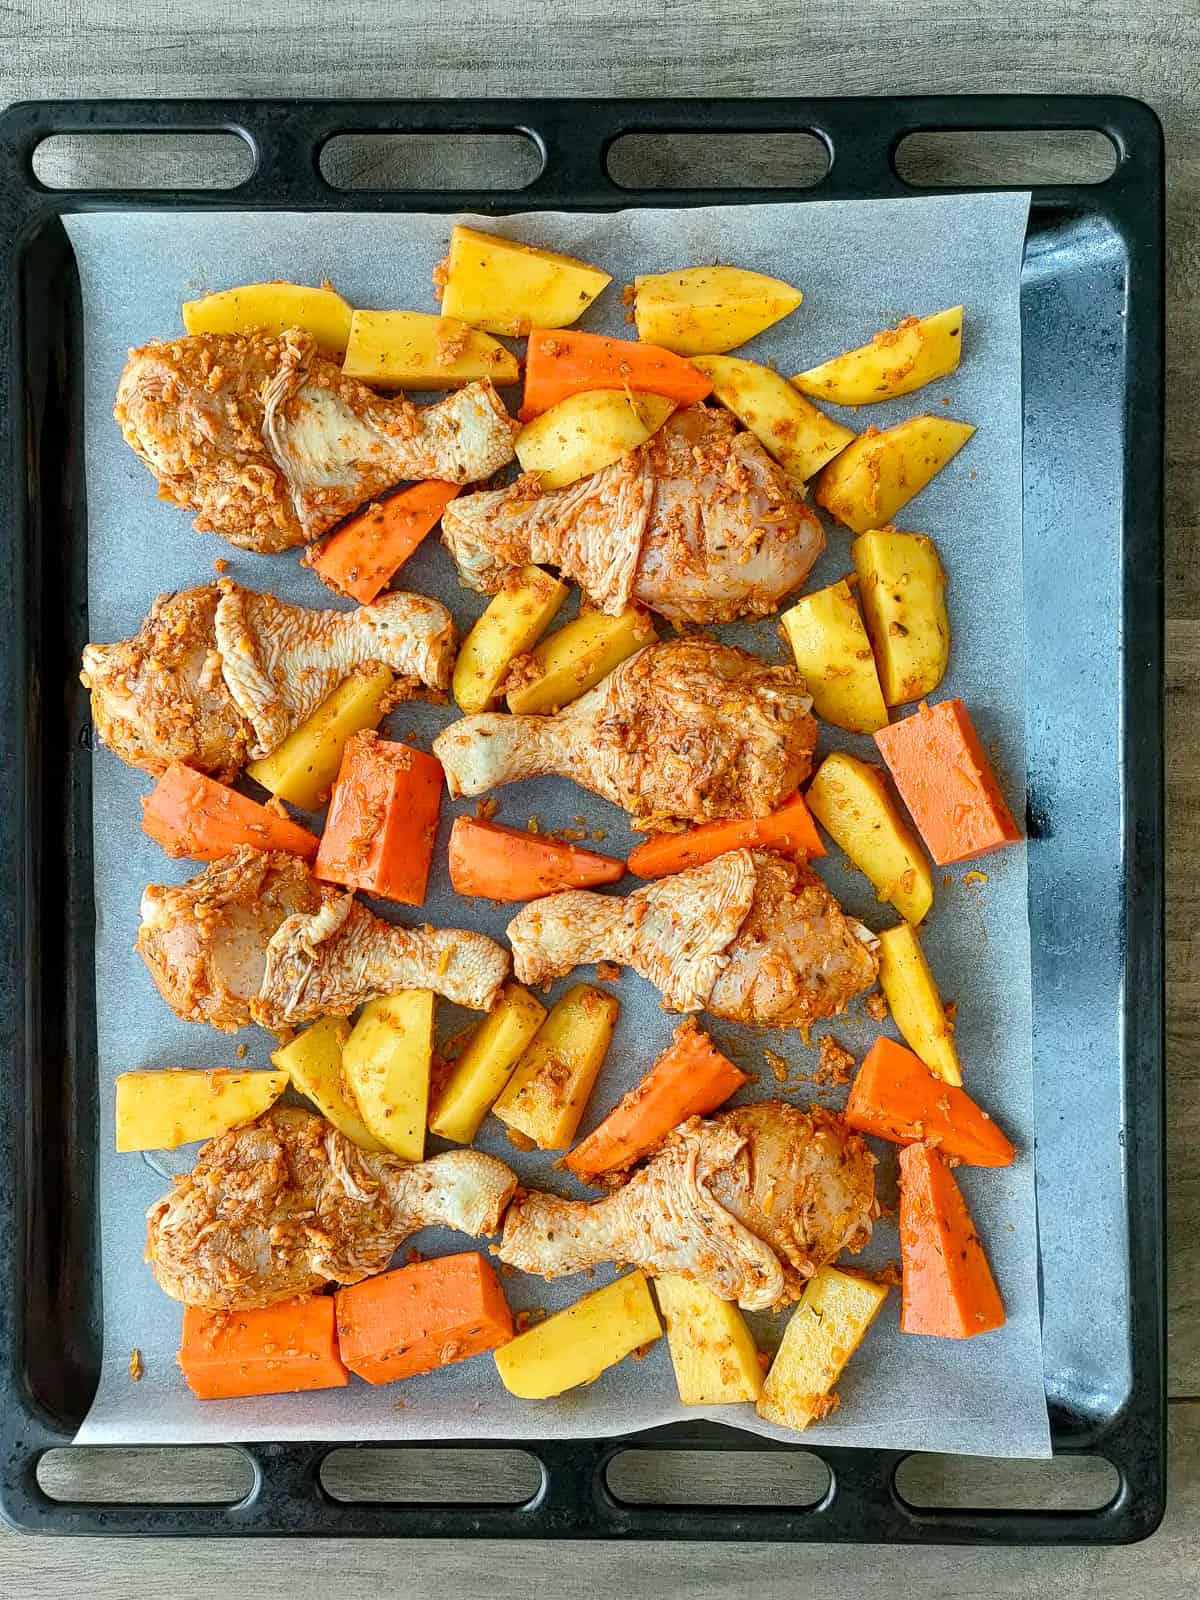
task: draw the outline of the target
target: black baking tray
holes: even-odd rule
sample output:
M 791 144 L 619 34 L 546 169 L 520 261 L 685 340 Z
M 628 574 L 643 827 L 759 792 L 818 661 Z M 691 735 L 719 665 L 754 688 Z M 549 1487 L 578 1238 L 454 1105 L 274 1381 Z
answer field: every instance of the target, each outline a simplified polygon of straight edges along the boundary
M 0 815 L 0 1264 L 0 1511 L 26 1531 L 170 1535 L 295 1534 L 1019 1543 L 1125 1542 L 1157 1526 L 1165 1499 L 1163 1045 L 1162 591 L 1163 150 L 1160 124 L 1147 106 L 1124 98 L 962 96 L 892 99 L 404 101 L 90 101 L 15 105 L 0 118 L 0 449 L 0 545 L 8 578 L 0 590 L 0 764 L 7 793 Z M 798 1450 L 701 1422 L 600 1442 L 525 1444 L 542 1468 L 541 1488 L 525 1505 L 337 1503 L 321 1487 L 320 1466 L 330 1444 L 252 1446 L 253 1489 L 234 1505 L 60 1504 L 39 1488 L 36 1463 L 46 1450 L 69 1443 L 91 1400 L 99 1370 L 100 1295 L 95 1153 L 97 1124 L 89 722 L 76 664 L 88 635 L 79 280 L 60 216 L 80 209 L 244 209 L 504 212 L 891 197 L 913 194 L 894 168 L 898 142 L 918 130 L 1101 130 L 1116 148 L 1116 169 L 1106 182 L 1035 188 L 1023 275 L 1028 822 L 1045 1378 L 1055 1453 L 1097 1453 L 1115 1466 L 1121 1484 L 1108 1505 L 1084 1512 L 914 1508 L 894 1487 L 901 1452 L 814 1448 L 832 1474 L 820 1503 L 723 1507 L 626 1504 L 608 1489 L 606 1466 L 622 1448 Z M 541 174 L 519 191 L 340 192 L 321 177 L 320 150 L 338 133 L 523 133 L 541 150 Z M 33 151 L 54 133 L 236 132 L 254 151 L 253 175 L 229 190 L 48 191 L 33 175 Z M 777 133 L 814 132 L 832 156 L 827 176 L 811 188 L 621 189 L 607 175 L 607 150 L 622 133 Z M 1091 1063 L 1095 1091 L 1083 1106 L 1062 1091 L 1055 1064 L 1083 1051 Z

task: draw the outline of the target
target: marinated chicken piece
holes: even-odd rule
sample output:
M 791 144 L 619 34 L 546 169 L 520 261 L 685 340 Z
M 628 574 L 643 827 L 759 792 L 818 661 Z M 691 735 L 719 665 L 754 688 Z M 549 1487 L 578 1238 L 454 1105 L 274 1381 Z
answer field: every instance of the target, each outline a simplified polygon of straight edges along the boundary
M 874 1160 L 862 1138 L 849 1131 L 840 1117 L 815 1105 L 808 1112 L 774 1099 L 683 1124 L 626 1184 L 604 1200 L 577 1202 L 536 1191 L 519 1193 L 507 1212 L 499 1255 L 504 1263 L 546 1277 L 576 1272 L 607 1262 L 636 1266 L 652 1274 L 681 1273 L 748 1310 L 762 1310 L 799 1297 L 808 1278 L 844 1250 L 860 1250 L 869 1239 L 878 1210 L 874 1189 Z
M 312 541 L 365 501 L 403 480 L 439 479 L 461 485 L 481 481 L 512 460 L 517 427 L 488 379 L 472 383 L 436 404 L 417 407 L 403 397 L 383 397 L 343 374 L 337 363 L 320 354 L 311 335 L 294 328 L 281 336 L 200 334 L 151 343 L 131 351 L 119 383 L 114 413 L 128 443 L 159 480 L 161 497 L 199 513 L 194 525 L 248 549 L 270 553 Z
M 444 1225 L 475 1237 L 496 1232 L 517 1180 L 498 1159 L 470 1150 L 457 1150 L 411 1165 L 392 1155 L 365 1152 L 316 1114 L 289 1107 L 275 1107 L 256 1122 L 213 1138 L 201 1148 L 194 1169 L 148 1211 L 146 1256 L 163 1291 L 186 1304 L 213 1310 L 243 1310 L 261 1307 L 321 1288 L 328 1283 L 351 1284 L 385 1269 L 400 1244 L 425 1226 Z
M 666 1010 L 684 1012 L 703 1009 L 731 1021 L 753 1025 L 794 1026 L 805 1032 L 817 1020 L 843 1012 L 850 1000 L 872 986 L 878 974 L 877 939 L 866 927 L 848 917 L 813 870 L 770 852 L 737 849 L 697 868 L 657 880 L 623 898 L 582 890 L 568 890 L 530 903 L 507 926 L 517 980 L 532 986 L 570 972 L 578 965 L 610 961 L 631 967 L 660 990 Z
M 809 775 L 817 731 L 804 681 L 792 667 L 768 665 L 744 650 L 709 639 L 691 637 L 650 645 L 622 663 L 601 683 L 554 716 L 512 716 L 486 713 L 465 718 L 445 729 L 433 744 L 452 796 L 475 796 L 519 779 L 551 773 L 568 777 L 628 810 L 636 827 L 656 827 L 667 821 L 768 815 Z
M 286 852 L 260 852 L 244 846 L 179 886 L 150 885 L 143 894 L 137 946 L 162 997 L 181 1018 L 233 1031 L 254 1021 L 271 1030 L 297 1026 L 325 1015 L 346 1015 L 374 996 L 424 987 L 467 1008 L 488 1010 L 509 971 L 508 951 L 478 932 L 400 927 L 376 918 L 348 892 L 316 881 L 304 861 Z
M 529 562 L 556 566 L 606 612 L 616 615 L 634 600 L 676 621 L 714 623 L 774 613 L 781 599 L 801 585 L 824 548 L 824 534 L 802 491 L 770 457 L 752 433 L 741 431 L 728 411 L 698 405 L 676 413 L 646 444 L 599 472 L 565 488 L 544 493 L 529 476 L 506 488 L 457 498 L 443 514 L 443 537 L 467 586 L 494 594 L 508 572 Z
M 309 610 L 225 581 L 158 597 L 136 635 L 110 645 L 88 644 L 83 654 L 81 680 L 90 691 L 96 734 L 122 759 L 157 776 L 176 760 L 231 782 L 248 760 L 267 755 L 313 712 L 334 688 L 360 666 L 389 665 L 401 678 L 438 690 L 449 686 L 456 637 L 451 615 L 438 601 L 397 591 L 353 610 Z

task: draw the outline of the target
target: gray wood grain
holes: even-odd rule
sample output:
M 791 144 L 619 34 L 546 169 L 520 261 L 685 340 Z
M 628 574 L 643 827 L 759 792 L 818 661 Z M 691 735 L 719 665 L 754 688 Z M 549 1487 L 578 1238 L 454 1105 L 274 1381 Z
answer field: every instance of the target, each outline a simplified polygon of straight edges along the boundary
M 799 1585 L 848 1600 L 890 1582 L 935 1597 L 1142 1596 L 1166 1600 L 1194 1592 L 1200 1561 L 1200 953 L 1200 564 L 1200 408 L 1194 375 L 1200 367 L 1200 0 L 927 0 L 908 8 L 887 0 L 574 0 L 476 0 L 438 7 L 421 0 L 272 0 L 138 0 L 0 0 L 0 101 L 49 96 L 640 94 L 711 98 L 728 94 L 1097 91 L 1139 94 L 1164 118 L 1169 149 L 1168 558 L 1169 810 L 1172 854 L 1169 963 L 1172 1495 L 1165 1526 L 1148 1544 L 1129 1551 L 961 1551 L 718 1546 L 710 1549 L 608 1544 L 573 1548 L 555 1560 L 553 1587 L 566 1600 L 611 1589 L 633 1595 L 795 1595 Z M 244 1585 L 248 1572 L 263 1599 L 324 1595 L 332 1573 L 361 1594 L 488 1596 L 534 1592 L 545 1584 L 547 1551 L 536 1545 L 265 1542 L 32 1541 L 0 1535 L 0 1592 L 41 1600 L 76 1591 L 104 1600 L 178 1596 Z M 54 1459 L 42 1471 L 49 1491 L 144 1495 L 152 1485 L 218 1498 L 239 1492 L 236 1461 L 122 1452 L 120 1461 Z M 928 1494 L 1014 1500 L 1030 1481 L 1003 1464 L 971 1468 L 930 1460 L 919 1468 Z M 709 1499 L 724 1496 L 732 1463 L 714 1455 L 696 1465 L 633 1462 L 631 1481 L 653 1496 L 686 1482 Z M 410 182 L 429 152 L 377 148 L 342 152 L 338 181 Z M 694 168 L 697 152 L 675 145 L 634 152 L 633 181 L 667 181 Z M 366 1451 L 340 1464 L 337 1493 L 406 1492 Z M 755 170 L 791 183 L 813 167 L 805 151 L 779 140 L 754 156 Z M 96 154 L 79 147 L 53 152 L 48 176 L 94 181 Z M 1052 180 L 1072 157 L 1042 146 L 1034 170 L 1019 172 L 1011 140 L 999 152 L 1020 181 Z M 493 156 L 468 143 L 436 157 L 445 178 L 463 181 Z M 747 155 L 732 146 L 704 154 L 716 181 L 739 181 Z M 1097 1490 L 1070 1473 L 1037 1485 L 1039 1504 Z M 458 1463 L 434 1457 L 421 1465 L 422 1478 L 453 1493 Z M 492 1485 L 522 1495 L 529 1480 L 514 1462 L 493 1464 Z M 103 157 L 119 181 L 145 159 L 116 147 Z M 171 181 L 178 157 L 165 150 L 153 158 L 159 181 Z M 991 177 L 978 150 L 971 176 Z

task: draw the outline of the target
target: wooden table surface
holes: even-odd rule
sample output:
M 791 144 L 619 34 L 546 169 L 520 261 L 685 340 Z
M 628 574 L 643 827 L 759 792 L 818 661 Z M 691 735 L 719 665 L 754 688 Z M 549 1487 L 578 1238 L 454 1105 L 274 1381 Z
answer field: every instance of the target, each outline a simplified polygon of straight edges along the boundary
M 1171 838 L 1169 1045 L 1171 1496 L 1164 1527 L 1145 1544 L 1124 1550 L 978 1551 L 878 1547 L 594 1544 L 555 1551 L 553 1589 L 564 1598 L 602 1593 L 785 1596 L 819 1583 L 831 1600 L 861 1595 L 890 1580 L 932 1597 L 1181 1596 L 1195 1593 L 1200 1560 L 1200 943 L 1200 765 L 1196 744 L 1200 698 L 1200 389 L 1200 0 L 869 0 L 523 0 L 479 0 L 433 7 L 427 0 L 139 0 L 8 0 L 0 5 L 0 101 L 53 96 L 269 95 L 382 96 L 624 94 L 693 96 L 945 92 L 1114 92 L 1145 98 L 1163 118 L 1168 142 L 1168 767 Z M 0 1532 L 0 1594 L 50 1600 L 75 1591 L 102 1600 L 214 1593 L 252 1583 L 257 1595 L 304 1600 L 328 1593 L 330 1581 L 355 1594 L 498 1596 L 533 1592 L 550 1553 L 541 1545 L 366 1542 L 35 1540 Z M 169 1469 L 219 1494 L 229 1470 L 208 1460 L 167 1468 L 136 1456 L 121 1459 L 119 1482 L 137 1492 Z M 974 1492 L 955 1471 L 931 1463 L 922 1470 L 941 1494 Z M 56 1467 L 59 1485 L 97 1482 L 94 1462 Z M 711 1494 L 735 1464 L 713 1456 Z M 1012 1482 L 1009 1470 L 985 1473 L 997 1494 Z M 1055 176 L 1057 156 L 1049 154 L 1042 176 Z M 1040 1489 L 1038 1504 L 1066 1491 Z

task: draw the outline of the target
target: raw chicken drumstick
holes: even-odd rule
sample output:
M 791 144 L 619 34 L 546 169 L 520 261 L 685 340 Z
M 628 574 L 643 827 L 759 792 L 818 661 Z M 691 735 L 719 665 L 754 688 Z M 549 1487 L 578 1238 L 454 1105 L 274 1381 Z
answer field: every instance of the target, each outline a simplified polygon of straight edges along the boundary
M 816 873 L 777 854 L 737 849 L 705 865 L 658 880 L 622 898 L 583 890 L 568 890 L 530 903 L 507 926 L 517 980 L 531 986 L 568 973 L 578 965 L 609 961 L 629 966 L 660 989 L 666 1010 L 684 1012 L 703 1009 L 732 1021 L 754 1025 L 810 1027 L 817 1020 L 837 1014 L 875 982 L 878 970 L 877 939 L 865 926 L 847 917 Z
M 711 623 L 774 613 L 781 599 L 801 585 L 824 548 L 824 534 L 799 485 L 790 480 L 751 433 L 740 431 L 728 412 L 698 405 L 675 414 L 646 444 L 594 475 L 562 489 L 542 493 L 529 476 L 506 488 L 459 497 L 443 513 L 443 536 L 466 585 L 493 594 L 509 571 L 530 562 L 560 567 L 563 576 L 576 580 L 596 605 L 615 615 L 634 600 L 673 620 Z
M 709 1120 L 694 1118 L 677 1129 L 654 1157 L 612 1196 L 593 1202 L 574 1202 L 533 1190 L 518 1195 L 507 1212 L 499 1255 L 502 1262 L 545 1277 L 576 1272 L 607 1262 L 639 1266 L 652 1274 L 682 1273 L 748 1310 L 762 1310 L 799 1296 L 808 1277 L 845 1249 L 858 1250 L 868 1241 L 877 1212 L 874 1189 L 874 1160 L 861 1137 L 849 1131 L 839 1116 L 816 1106 L 807 1112 L 775 1099 L 736 1109 Z
M 396 592 L 353 610 L 309 610 L 225 581 L 158 597 L 135 636 L 109 645 L 89 644 L 83 654 L 81 680 L 90 691 L 96 733 L 122 759 L 157 776 L 176 760 L 231 782 L 247 761 L 269 754 L 358 666 L 388 665 L 402 678 L 439 690 L 449 685 L 455 646 L 454 622 L 443 605 L 422 596 Z
M 137 946 L 162 996 L 181 1018 L 233 1031 L 252 1022 L 274 1029 L 299 1025 L 323 1015 L 346 1015 L 374 996 L 424 987 L 467 1008 L 488 1010 L 508 973 L 509 953 L 495 941 L 478 932 L 400 927 L 375 917 L 348 892 L 317 882 L 302 859 L 285 852 L 261 852 L 243 846 L 180 886 L 150 885 L 143 894 Z
M 809 775 L 817 731 L 803 679 L 792 667 L 767 665 L 745 650 L 702 637 L 651 644 L 621 664 L 600 684 L 554 716 L 510 716 L 488 713 L 467 717 L 445 729 L 433 743 L 452 795 L 474 796 L 519 779 L 550 773 L 568 777 L 630 811 L 634 827 L 654 827 L 669 819 L 693 821 L 770 813 Z
M 160 496 L 199 514 L 194 525 L 248 549 L 272 553 L 312 541 L 361 504 L 403 480 L 439 479 L 460 485 L 481 481 L 512 460 L 517 426 L 488 380 L 471 383 L 439 403 L 417 407 L 404 398 L 385 398 L 344 375 L 337 363 L 320 354 L 311 336 L 294 328 L 281 336 L 200 334 L 150 343 L 130 353 L 118 387 L 114 413 L 127 441 L 160 482 Z
M 364 1152 L 320 1117 L 297 1108 L 276 1107 L 256 1122 L 216 1137 L 203 1146 L 192 1171 L 148 1211 L 146 1256 L 163 1291 L 186 1304 L 219 1311 L 259 1308 L 318 1289 L 328 1283 L 351 1284 L 386 1268 L 399 1245 L 424 1226 L 443 1225 L 473 1236 L 496 1232 L 517 1180 L 500 1160 L 472 1150 L 457 1150 L 411 1165 L 392 1155 Z

